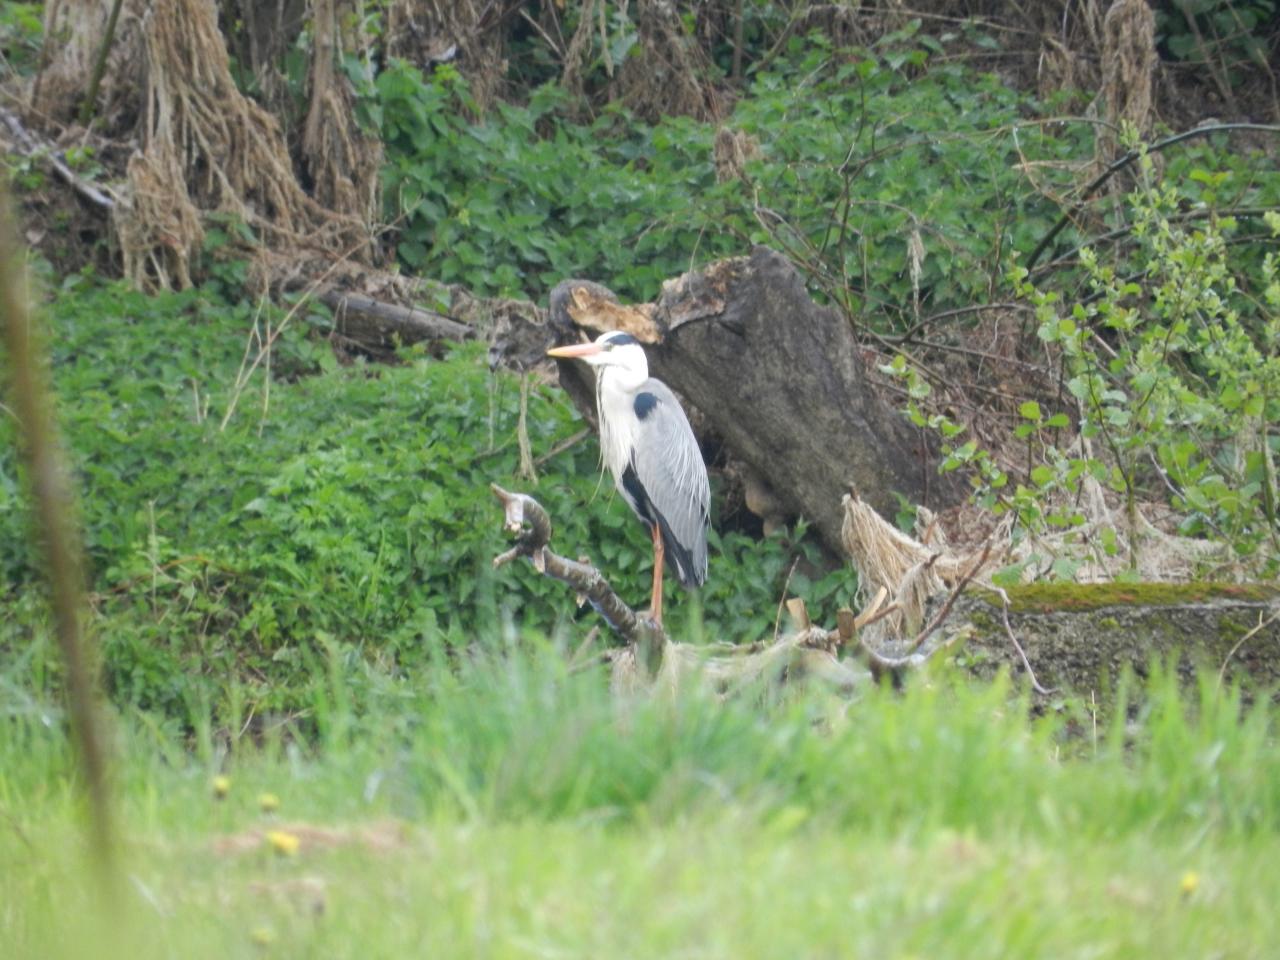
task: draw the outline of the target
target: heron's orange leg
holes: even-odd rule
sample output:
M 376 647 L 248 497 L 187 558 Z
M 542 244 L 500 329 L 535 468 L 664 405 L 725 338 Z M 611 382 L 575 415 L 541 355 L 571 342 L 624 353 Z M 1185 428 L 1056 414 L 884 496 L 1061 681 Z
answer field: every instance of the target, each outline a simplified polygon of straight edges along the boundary
M 654 567 L 652 593 L 650 610 L 653 620 L 660 625 L 662 621 L 663 578 L 664 548 L 660 528 L 656 524 L 651 527 L 654 555 Z

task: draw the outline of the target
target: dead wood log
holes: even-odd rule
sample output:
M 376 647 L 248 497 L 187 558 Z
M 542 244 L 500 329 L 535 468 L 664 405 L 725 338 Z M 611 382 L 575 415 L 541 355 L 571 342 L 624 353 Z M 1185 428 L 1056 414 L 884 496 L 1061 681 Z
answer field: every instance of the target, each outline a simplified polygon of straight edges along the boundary
M 954 633 L 925 649 L 918 649 L 928 635 L 919 636 L 907 656 L 887 656 L 870 646 L 858 631 L 887 614 L 892 608 L 880 609 L 887 593 L 882 588 L 859 616 L 841 610 L 836 629 L 828 630 L 810 623 L 802 600 L 789 603 L 801 628 L 771 641 L 739 645 L 724 642 L 701 648 L 672 641 L 659 624 L 635 611 L 620 598 L 600 572 L 585 559 L 573 561 L 550 550 L 552 523 L 545 509 L 534 498 L 490 484 L 504 511 L 504 530 L 516 537 L 515 545 L 492 560 L 496 568 L 524 556 L 541 573 L 565 583 L 576 592 L 579 604 L 590 602 L 614 631 L 614 648 L 602 658 L 611 665 L 613 688 L 620 693 L 636 693 L 659 685 L 672 688 L 694 675 L 718 694 L 725 695 L 766 684 L 818 681 L 828 688 L 847 695 L 886 675 L 898 682 L 905 672 L 920 667 L 968 633 Z M 867 664 L 865 668 L 838 655 L 846 646 Z
M 338 333 L 362 343 L 382 346 L 394 340 L 406 343 L 444 339 L 460 341 L 469 339 L 475 334 L 472 328 L 448 316 L 418 307 L 401 305 L 380 301 L 364 295 L 335 288 L 329 288 L 319 292 L 318 299 L 333 310 L 335 327 Z
M 862 351 L 852 328 L 835 310 L 812 302 L 799 272 L 784 256 L 760 246 L 748 257 L 729 259 L 669 282 L 655 305 L 622 306 L 606 287 L 580 280 L 567 280 L 552 290 L 549 320 L 558 338 L 569 340 L 611 329 L 626 329 L 649 345 L 650 369 L 694 406 L 731 452 L 763 480 L 790 515 L 807 517 L 832 552 L 841 553 L 841 495 L 852 485 L 883 514 L 893 515 L 896 491 L 916 503 L 943 507 L 959 501 L 965 491 L 954 477 L 938 477 L 936 446 L 873 388 Z M 587 373 L 574 364 L 561 364 L 561 381 L 584 413 L 594 420 L 594 392 Z
M 16 152 L 25 157 L 40 156 L 48 163 L 58 177 L 94 209 L 106 215 L 114 208 L 115 200 L 107 191 L 77 175 L 67 164 L 61 152 L 51 145 L 40 140 L 26 128 L 17 114 L 0 105 L 0 127 Z

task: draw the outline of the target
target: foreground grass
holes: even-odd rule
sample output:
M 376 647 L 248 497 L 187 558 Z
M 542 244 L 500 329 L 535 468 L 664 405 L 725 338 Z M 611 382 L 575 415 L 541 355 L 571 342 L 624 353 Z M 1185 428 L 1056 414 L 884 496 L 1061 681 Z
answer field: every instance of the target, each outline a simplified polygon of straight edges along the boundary
M 261 849 L 219 856 L 204 837 L 179 840 L 153 832 L 140 839 L 121 898 L 129 901 L 127 930 L 115 932 L 121 957 L 194 957 L 617 956 L 621 957 L 936 956 L 1012 957 L 1265 956 L 1280 934 L 1275 908 L 1274 842 L 1203 846 L 1137 836 L 1103 847 L 1075 837 L 981 839 L 943 830 L 892 838 L 850 829 L 770 823 L 730 811 L 724 815 L 617 829 L 591 823 L 428 823 L 407 828 L 392 845 L 380 838 L 372 846 L 355 833 L 349 846 L 305 851 L 286 861 Z M 104 956 L 101 946 L 112 939 L 92 917 L 72 851 L 60 848 L 53 859 L 17 861 L 25 879 L 6 890 L 6 915 L 30 913 L 8 956 L 51 957 Z
M 596 676 L 566 677 L 560 657 L 548 653 L 481 660 L 380 688 L 372 710 L 356 714 L 336 695 L 324 703 L 316 747 L 276 735 L 226 751 L 203 733 L 190 750 L 138 717 L 122 718 L 119 777 L 126 865 L 105 910 L 85 868 L 65 742 L 40 716 L 16 715 L 0 724 L 0 954 L 17 957 L 462 956 L 948 956 L 1001 957 L 1265 956 L 1280 938 L 1275 860 L 1280 853 L 1280 768 L 1271 707 L 1242 711 L 1237 697 L 1206 685 L 1188 698 L 1159 675 L 1134 720 L 1081 742 L 1064 740 L 1053 721 L 1031 721 L 1005 686 L 975 687 L 936 675 L 899 694 L 875 690 L 846 712 L 819 698 L 781 704 L 715 703 L 694 695 L 620 706 Z M 214 776 L 227 776 L 225 798 L 215 797 Z M 264 812 L 264 792 L 279 802 Z

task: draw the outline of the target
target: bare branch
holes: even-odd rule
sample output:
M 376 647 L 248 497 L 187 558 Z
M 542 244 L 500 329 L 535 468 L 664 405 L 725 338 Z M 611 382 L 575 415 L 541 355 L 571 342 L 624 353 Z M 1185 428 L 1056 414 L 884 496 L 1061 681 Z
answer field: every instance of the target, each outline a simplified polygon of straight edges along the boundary
M 877 681 L 887 674 L 897 678 L 906 670 L 919 668 L 929 661 L 936 654 L 949 648 L 962 638 L 968 636 L 968 630 L 964 629 L 946 637 L 942 642 L 926 651 L 918 651 L 903 657 L 888 657 L 871 648 L 860 636 L 859 641 L 860 648 L 867 659 L 868 666 L 873 676 Z
M 870 603 L 853 621 L 851 625 L 855 629 L 861 629 L 880 618 L 884 614 L 876 615 L 889 593 L 885 586 L 881 585 Z
M 1260 612 L 1258 624 L 1243 635 L 1232 648 L 1225 657 L 1218 675 L 1217 686 L 1221 687 L 1224 681 L 1227 668 L 1231 660 L 1244 644 L 1268 626 L 1280 619 L 1280 611 L 1264 620 Z
M 640 616 L 621 599 L 600 572 L 588 562 L 571 560 L 552 551 L 549 546 L 552 530 L 551 520 L 545 509 L 533 498 L 525 494 L 511 492 L 491 483 L 491 490 L 504 507 L 504 529 L 517 537 L 515 546 L 494 558 L 493 565 L 498 567 L 520 557 L 527 557 L 539 572 L 568 584 L 600 613 L 626 644 L 657 644 L 660 648 L 670 642 L 664 631 L 649 618 Z
M 946 619 L 960 594 L 976 574 L 985 564 L 990 554 L 992 547 L 992 543 L 989 539 L 985 544 L 982 552 L 977 561 L 959 579 L 938 613 L 913 641 L 912 648 L 917 650 L 924 642 Z M 929 561 L 930 566 L 940 555 L 936 554 Z
M 686 670 L 695 670 L 722 695 L 748 688 L 757 680 L 770 675 L 783 682 L 808 678 L 821 680 L 846 693 L 859 687 L 858 671 L 838 658 L 839 647 L 855 640 L 858 630 L 899 609 L 896 604 L 882 605 L 888 592 L 882 589 L 863 612 L 855 617 L 849 609 L 840 611 L 837 629 L 827 630 L 811 624 L 802 600 L 794 598 L 786 604 L 799 628 L 793 634 L 750 644 L 715 644 L 698 648 L 672 643 L 660 626 L 635 612 L 619 598 L 598 570 L 586 560 L 571 561 L 549 549 L 553 526 L 548 513 L 534 498 L 491 484 L 492 491 L 504 509 L 504 529 L 516 538 L 514 545 L 492 561 L 497 567 L 524 556 L 544 574 L 564 582 L 578 594 L 580 602 L 589 602 L 615 630 L 622 649 L 591 655 L 595 631 L 575 651 L 569 665 L 574 672 L 598 663 L 613 663 L 616 682 L 620 669 L 631 663 L 642 668 L 650 681 L 661 672 L 674 677 Z M 918 667 L 965 635 L 962 630 L 931 649 L 896 658 L 883 656 L 858 640 L 874 677 Z M 965 582 L 985 562 L 985 553 L 965 578 Z
M 102 189 L 77 175 L 67 164 L 54 146 L 38 143 L 36 139 L 25 127 L 17 115 L 0 106 L 0 122 L 8 131 L 20 153 L 25 156 L 42 154 L 58 176 L 80 196 L 103 213 L 108 213 L 115 207 L 115 199 Z
M 1034 268 L 1040 257 L 1064 228 L 1077 217 L 1098 190 L 1115 174 L 1137 160 L 1141 153 L 1137 149 L 1129 151 L 1113 162 L 1093 181 L 1087 185 L 1076 205 L 1062 215 L 1052 228 L 1043 237 L 1029 256 L 1025 265 L 1028 270 Z M 1280 126 L 1248 123 L 1230 123 L 1226 124 L 1206 124 L 1160 140 L 1145 147 L 1147 152 L 1155 153 L 1188 139 L 1226 131 L 1249 130 L 1271 133 L 1280 133 Z

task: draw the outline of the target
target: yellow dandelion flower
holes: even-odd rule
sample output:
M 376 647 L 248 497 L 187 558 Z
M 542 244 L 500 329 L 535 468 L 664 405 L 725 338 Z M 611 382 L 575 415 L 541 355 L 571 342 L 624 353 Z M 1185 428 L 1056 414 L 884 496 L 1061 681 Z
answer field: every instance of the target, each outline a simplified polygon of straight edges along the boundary
M 276 936 L 273 930 L 264 926 L 260 926 L 251 931 L 250 938 L 255 945 L 263 947 L 268 946 L 275 942 Z
M 1180 885 L 1180 892 L 1185 896 L 1190 896 L 1196 892 L 1200 883 L 1200 878 L 1197 872 L 1193 870 L 1186 870 L 1181 878 Z
M 261 793 L 258 799 L 261 810 L 266 813 L 271 813 L 276 811 L 280 805 L 280 800 L 276 794 L 268 792 Z
M 277 830 L 269 832 L 266 836 L 267 843 L 276 853 L 282 856 L 292 856 L 297 854 L 300 847 L 300 839 L 297 835 L 284 831 Z
M 215 798 L 219 800 L 226 798 L 229 793 L 231 786 L 231 779 L 224 775 L 214 776 L 212 783 L 212 789 Z

